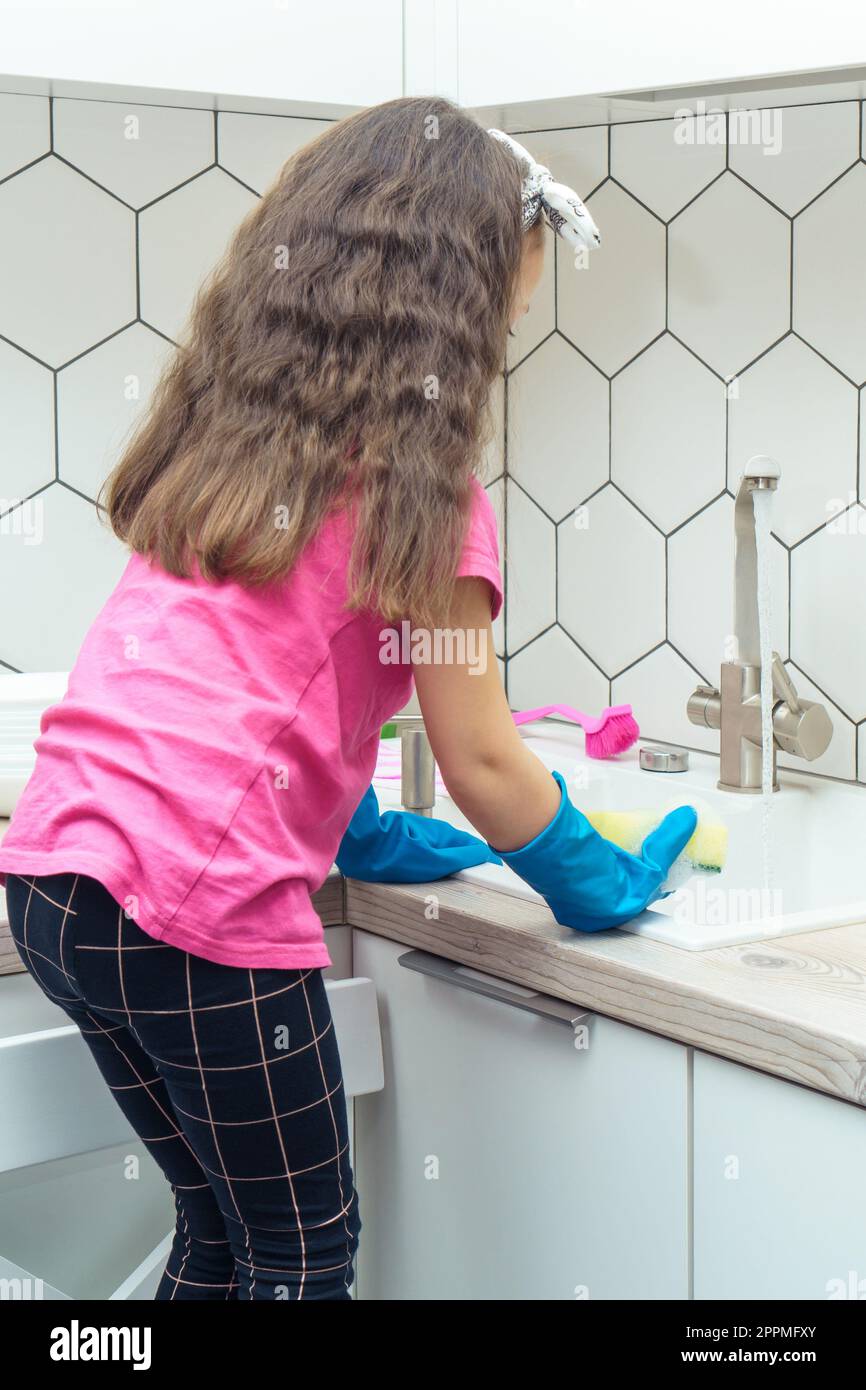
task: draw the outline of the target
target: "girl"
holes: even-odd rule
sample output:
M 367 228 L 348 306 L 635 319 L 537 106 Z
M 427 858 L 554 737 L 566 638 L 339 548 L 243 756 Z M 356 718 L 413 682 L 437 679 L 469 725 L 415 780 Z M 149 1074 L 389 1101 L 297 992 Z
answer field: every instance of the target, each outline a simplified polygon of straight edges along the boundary
M 188 334 L 107 488 L 107 518 L 133 552 L 123 576 L 86 636 L 62 701 L 43 716 L 35 769 L 0 850 L 13 938 L 40 987 L 76 1021 L 117 1101 L 173 1187 L 178 1226 L 157 1299 L 348 1299 L 360 1223 L 351 1169 L 340 1065 L 321 971 L 331 962 L 311 899 L 334 863 L 357 877 L 426 881 L 499 855 L 543 893 L 561 923 L 588 930 L 626 920 L 657 895 L 669 864 L 694 831 L 694 812 L 675 812 L 635 858 L 601 840 L 517 734 L 499 678 L 490 626 L 503 601 L 494 516 L 476 475 L 488 428 L 486 405 L 510 328 L 525 311 L 543 266 L 544 216 L 575 239 L 586 215 L 577 198 L 447 100 L 397 99 L 339 122 L 295 155 L 239 230 L 225 259 L 197 300 Z M 406 813 L 379 814 L 371 780 L 381 725 L 409 700 L 414 679 L 433 750 L 451 795 L 484 839 Z M 489 654 L 485 664 L 451 659 L 408 665 L 382 660 L 385 638 L 405 620 L 432 640 L 442 625 L 467 637 L 465 649 Z

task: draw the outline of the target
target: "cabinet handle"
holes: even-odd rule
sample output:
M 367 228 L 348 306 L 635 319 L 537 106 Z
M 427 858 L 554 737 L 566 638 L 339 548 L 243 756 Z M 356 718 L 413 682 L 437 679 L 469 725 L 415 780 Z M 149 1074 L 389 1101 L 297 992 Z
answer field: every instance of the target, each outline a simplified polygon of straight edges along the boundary
M 573 1031 L 589 1022 L 591 1014 L 574 1004 L 506 982 L 450 960 L 419 950 L 412 950 L 397 958 L 400 966 L 437 979 L 445 983 L 510 1005 L 516 1008 L 567 1026 Z

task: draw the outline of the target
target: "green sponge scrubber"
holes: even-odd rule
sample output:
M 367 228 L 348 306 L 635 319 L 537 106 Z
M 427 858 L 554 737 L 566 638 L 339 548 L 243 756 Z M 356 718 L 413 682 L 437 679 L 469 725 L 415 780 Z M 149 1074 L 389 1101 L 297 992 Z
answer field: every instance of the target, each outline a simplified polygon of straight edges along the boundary
M 608 810 L 592 810 L 583 812 L 599 834 L 628 852 L 636 854 L 647 835 L 658 825 L 663 813 L 656 809 L 620 811 Z M 713 872 L 721 872 L 727 856 L 728 833 L 727 826 L 715 817 L 699 809 L 698 823 L 694 833 L 686 845 L 682 856 L 693 868 Z

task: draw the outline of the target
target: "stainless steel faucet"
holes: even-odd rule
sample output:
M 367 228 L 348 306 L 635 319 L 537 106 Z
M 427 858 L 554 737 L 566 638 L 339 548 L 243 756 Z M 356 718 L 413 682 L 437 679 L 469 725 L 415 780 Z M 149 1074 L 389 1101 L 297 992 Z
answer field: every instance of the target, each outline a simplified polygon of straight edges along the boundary
M 748 462 L 735 499 L 734 629 L 736 659 L 721 663 L 720 687 L 698 686 L 687 703 L 688 718 L 693 724 L 720 730 L 720 790 L 759 793 L 762 785 L 762 741 L 760 687 L 761 674 L 758 606 L 757 553 L 753 497 L 755 490 L 776 490 L 781 473 L 778 463 L 764 456 L 756 456 Z M 777 749 L 811 762 L 827 749 L 833 734 L 832 724 L 824 705 L 800 698 L 778 653 L 772 653 L 773 710 L 772 790 L 779 790 L 776 771 Z
M 398 726 L 401 736 L 401 803 L 404 809 L 430 817 L 435 803 L 435 762 L 421 714 L 394 715 L 387 721 Z

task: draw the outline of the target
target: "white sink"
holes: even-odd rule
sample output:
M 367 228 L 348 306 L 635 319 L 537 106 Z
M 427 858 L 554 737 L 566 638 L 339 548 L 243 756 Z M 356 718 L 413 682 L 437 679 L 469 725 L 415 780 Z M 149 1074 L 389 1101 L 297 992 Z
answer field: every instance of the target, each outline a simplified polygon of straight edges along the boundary
M 571 798 L 580 809 L 669 809 L 684 802 L 706 810 L 728 824 L 729 838 L 727 862 L 722 874 L 691 873 L 682 865 L 676 866 L 668 885 L 675 890 L 622 929 L 694 951 L 866 921 L 866 791 L 779 769 L 780 792 L 774 793 L 768 823 L 769 838 L 766 866 L 762 843 L 764 813 L 761 796 L 718 791 L 718 759 L 691 751 L 689 772 L 674 774 L 649 773 L 639 767 L 637 746 L 615 760 L 599 761 L 585 758 L 582 734 L 557 723 L 541 722 L 523 727 L 526 743 L 551 769 L 558 769 L 567 780 Z M 504 866 L 486 864 L 462 872 L 458 877 L 522 898 L 542 901 L 515 873 Z M 438 797 L 435 814 L 463 828 L 472 829 L 450 798 Z M 375 783 L 382 807 L 399 805 L 399 794 L 394 785 Z

